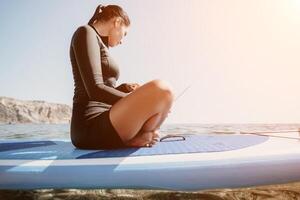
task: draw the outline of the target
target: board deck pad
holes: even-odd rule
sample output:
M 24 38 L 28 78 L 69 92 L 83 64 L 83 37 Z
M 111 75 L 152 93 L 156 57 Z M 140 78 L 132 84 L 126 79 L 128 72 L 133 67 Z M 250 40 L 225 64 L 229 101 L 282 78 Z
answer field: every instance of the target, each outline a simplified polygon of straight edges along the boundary
M 54 159 L 58 160 L 71 159 L 79 159 L 102 158 L 122 157 L 143 156 L 161 155 L 170 154 L 198 153 L 217 152 L 235 150 L 248 147 L 262 143 L 268 140 L 268 137 L 264 136 L 246 135 L 230 135 L 208 134 L 206 135 L 185 135 L 185 140 L 172 139 L 159 142 L 150 148 L 146 147 L 138 148 L 131 148 L 108 150 L 81 150 L 74 147 L 70 141 L 48 140 L 17 140 L 19 141 L 0 140 L 0 159 L 18 159 L 41 160 Z

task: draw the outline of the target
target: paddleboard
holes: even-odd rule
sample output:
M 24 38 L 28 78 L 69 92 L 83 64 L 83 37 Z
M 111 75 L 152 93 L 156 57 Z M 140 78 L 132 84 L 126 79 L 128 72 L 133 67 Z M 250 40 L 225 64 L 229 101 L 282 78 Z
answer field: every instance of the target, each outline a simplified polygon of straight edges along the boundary
M 57 189 L 71 188 L 86 189 L 114 188 L 141 189 L 193 190 L 244 187 L 300 181 L 300 141 L 297 133 L 281 133 L 277 135 L 290 137 L 283 137 L 265 136 L 249 134 L 216 134 L 184 135 L 184 138 L 178 137 L 166 139 L 149 148 L 130 148 L 114 150 L 82 150 L 75 148 L 69 140 L 0 140 L 0 189 L 46 189 L 50 188 Z

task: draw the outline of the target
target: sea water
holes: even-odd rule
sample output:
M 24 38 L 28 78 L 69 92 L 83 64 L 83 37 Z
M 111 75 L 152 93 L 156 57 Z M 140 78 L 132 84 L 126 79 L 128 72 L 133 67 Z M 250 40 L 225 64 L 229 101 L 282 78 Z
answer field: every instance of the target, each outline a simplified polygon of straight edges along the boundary
M 289 184 L 277 185 L 257 187 L 234 189 L 227 188 L 215 190 L 210 190 L 195 192 L 189 192 L 150 190 L 131 190 L 117 189 L 111 190 L 107 189 L 91 190 L 64 189 L 60 190 L 29 190 L 25 191 L 5 190 L 0 190 L 0 200 L 5 199 L 39 199 L 43 200 L 48 199 L 131 199 L 204 199 L 300 199 L 300 183 L 291 183 Z M 223 132 L 231 134 L 237 133 L 241 131 L 249 131 L 253 132 L 268 131 L 278 131 L 297 130 L 300 128 L 300 124 L 164 124 L 160 129 L 160 133 L 162 136 L 168 134 L 202 134 L 219 133 Z M 2 124 L 0 127 L 0 139 L 57 139 L 70 140 L 70 124 Z
M 159 131 L 161 135 L 172 134 L 197 134 L 224 133 L 237 133 L 241 131 L 249 132 L 264 131 L 278 131 L 295 130 L 299 130 L 300 124 L 163 124 Z M 0 139 L 65 139 L 63 140 L 70 139 L 70 124 L 2 124 L 0 127 Z

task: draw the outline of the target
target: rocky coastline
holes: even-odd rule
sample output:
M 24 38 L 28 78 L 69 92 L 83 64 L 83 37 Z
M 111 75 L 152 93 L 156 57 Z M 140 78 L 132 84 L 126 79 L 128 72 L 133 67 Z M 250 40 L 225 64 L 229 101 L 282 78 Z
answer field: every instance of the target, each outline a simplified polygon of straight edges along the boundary
M 70 123 L 72 108 L 68 105 L 64 104 L 52 103 L 44 101 L 38 100 L 21 100 L 9 97 L 5 97 L 1 96 L 0 99 L 0 124 L 8 124 L 31 123 Z

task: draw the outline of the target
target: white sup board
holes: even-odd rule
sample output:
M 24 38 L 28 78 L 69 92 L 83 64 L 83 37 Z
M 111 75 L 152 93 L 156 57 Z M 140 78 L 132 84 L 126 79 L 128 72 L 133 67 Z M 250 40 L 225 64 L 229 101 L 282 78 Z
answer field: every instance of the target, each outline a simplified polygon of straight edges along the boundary
M 300 181 L 300 141 L 297 133 L 281 133 L 277 135 L 293 138 L 285 138 L 240 134 L 226 135 L 222 134 L 192 135 L 186 135 L 184 140 L 177 138 L 160 142 L 150 148 L 132 148 L 117 150 L 80 150 L 75 148 L 70 141 L 54 140 L 0 140 L 0 189 L 16 189 L 77 188 L 81 189 L 106 188 L 164 189 L 177 190 L 193 190 L 253 186 Z

